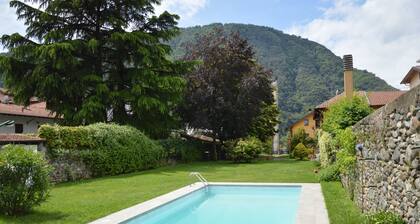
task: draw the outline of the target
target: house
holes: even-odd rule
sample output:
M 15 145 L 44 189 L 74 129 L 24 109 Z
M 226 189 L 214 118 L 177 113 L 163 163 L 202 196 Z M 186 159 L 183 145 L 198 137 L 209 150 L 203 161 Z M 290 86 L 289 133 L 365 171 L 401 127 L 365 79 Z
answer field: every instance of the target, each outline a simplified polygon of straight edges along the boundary
M 403 79 L 401 82 L 401 84 L 403 84 L 408 85 L 410 89 L 411 89 L 416 86 L 420 84 L 420 66 L 415 66 L 413 67 L 412 67 L 405 77 Z M 418 62 L 420 63 L 420 59 Z
M 289 131 L 291 135 L 295 134 L 299 129 L 303 129 L 310 137 L 315 137 L 315 133 L 320 127 L 322 122 L 323 114 L 328 108 L 330 106 L 335 103 L 344 98 L 350 98 L 354 95 L 360 96 L 365 98 L 370 106 L 372 108 L 376 110 L 389 103 L 393 101 L 405 93 L 405 91 L 361 91 L 353 92 L 353 74 L 352 55 L 344 55 L 344 93 L 339 94 L 315 107 L 311 112 L 307 114 L 302 118 L 294 123 L 289 127 Z M 414 69 L 414 71 L 417 71 L 417 79 L 411 74 L 414 72 L 409 72 L 407 80 L 414 80 L 418 80 L 418 70 Z
M 5 125 L 0 128 L 0 134 L 15 133 L 36 133 L 40 125 L 47 123 L 51 124 L 55 122 L 55 114 L 50 111 L 46 109 L 46 103 L 38 100 L 35 96 L 32 98 L 29 106 L 25 107 L 21 105 L 18 105 L 13 102 L 13 96 L 4 89 L 0 88 L 0 124 L 7 121 L 12 121 L 15 123 L 11 125 Z

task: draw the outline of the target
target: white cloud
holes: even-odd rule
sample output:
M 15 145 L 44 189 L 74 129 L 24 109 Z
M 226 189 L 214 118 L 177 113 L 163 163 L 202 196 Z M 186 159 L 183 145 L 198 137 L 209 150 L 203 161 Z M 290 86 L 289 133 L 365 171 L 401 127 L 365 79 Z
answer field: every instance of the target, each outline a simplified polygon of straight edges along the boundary
M 395 87 L 402 88 L 399 83 L 403 77 L 416 62 L 420 57 L 420 24 L 419 19 L 420 5 L 418 0 L 367 0 L 360 4 L 354 1 L 346 0 L 335 0 L 333 6 L 324 10 L 323 16 L 304 25 L 296 26 L 290 28 L 286 32 L 302 36 L 320 43 L 331 49 L 334 53 L 341 56 L 348 53 L 353 54 L 355 66 L 361 69 L 366 69 L 377 74 L 379 76 Z
M 206 3 L 206 0 L 162 0 L 161 5 L 157 6 L 155 10 L 156 14 L 159 14 L 167 10 L 168 12 L 178 14 L 181 18 L 181 22 L 186 22 L 183 20 L 187 20 L 191 18 L 198 13 L 201 9 L 205 7 Z

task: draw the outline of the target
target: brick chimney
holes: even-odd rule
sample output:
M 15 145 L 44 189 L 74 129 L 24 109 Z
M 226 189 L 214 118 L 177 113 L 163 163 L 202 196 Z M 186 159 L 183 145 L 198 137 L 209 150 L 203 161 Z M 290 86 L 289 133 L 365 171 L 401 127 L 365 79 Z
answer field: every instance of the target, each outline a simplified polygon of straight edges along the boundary
M 344 93 L 346 97 L 346 98 L 351 99 L 353 96 L 353 60 L 352 55 L 345 55 L 343 56 L 344 72 Z

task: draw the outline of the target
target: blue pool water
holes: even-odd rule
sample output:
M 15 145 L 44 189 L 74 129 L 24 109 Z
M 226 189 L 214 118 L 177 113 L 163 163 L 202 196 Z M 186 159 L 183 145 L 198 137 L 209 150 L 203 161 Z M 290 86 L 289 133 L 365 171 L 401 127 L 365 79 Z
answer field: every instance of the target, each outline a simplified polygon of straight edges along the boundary
M 290 224 L 295 223 L 298 201 L 301 189 L 300 187 L 289 187 L 281 186 L 277 187 L 267 186 L 210 186 L 205 189 L 201 189 L 155 209 L 145 214 L 133 218 L 123 223 L 126 224 Z

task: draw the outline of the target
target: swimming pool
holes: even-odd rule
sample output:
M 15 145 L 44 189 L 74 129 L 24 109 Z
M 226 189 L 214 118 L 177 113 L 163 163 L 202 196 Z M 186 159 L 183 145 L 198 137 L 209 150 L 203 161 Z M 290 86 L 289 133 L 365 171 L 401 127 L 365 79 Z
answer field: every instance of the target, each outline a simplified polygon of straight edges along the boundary
M 93 221 L 89 224 L 114 224 L 118 223 L 131 224 L 141 223 L 142 224 L 192 224 L 207 224 L 212 223 L 217 224 L 234 223 L 255 224 L 281 224 L 285 223 L 308 224 L 329 224 L 328 215 L 319 183 L 256 183 L 210 182 L 206 188 L 204 184 L 198 182 L 183 187 L 168 193 L 111 214 Z
M 277 224 L 290 224 L 295 223 L 296 216 L 301 188 L 300 186 L 222 186 L 209 186 L 196 191 L 142 215 L 133 218 L 123 223 L 126 224 L 221 224 L 231 224 L 235 223 L 248 224 L 266 223 Z

